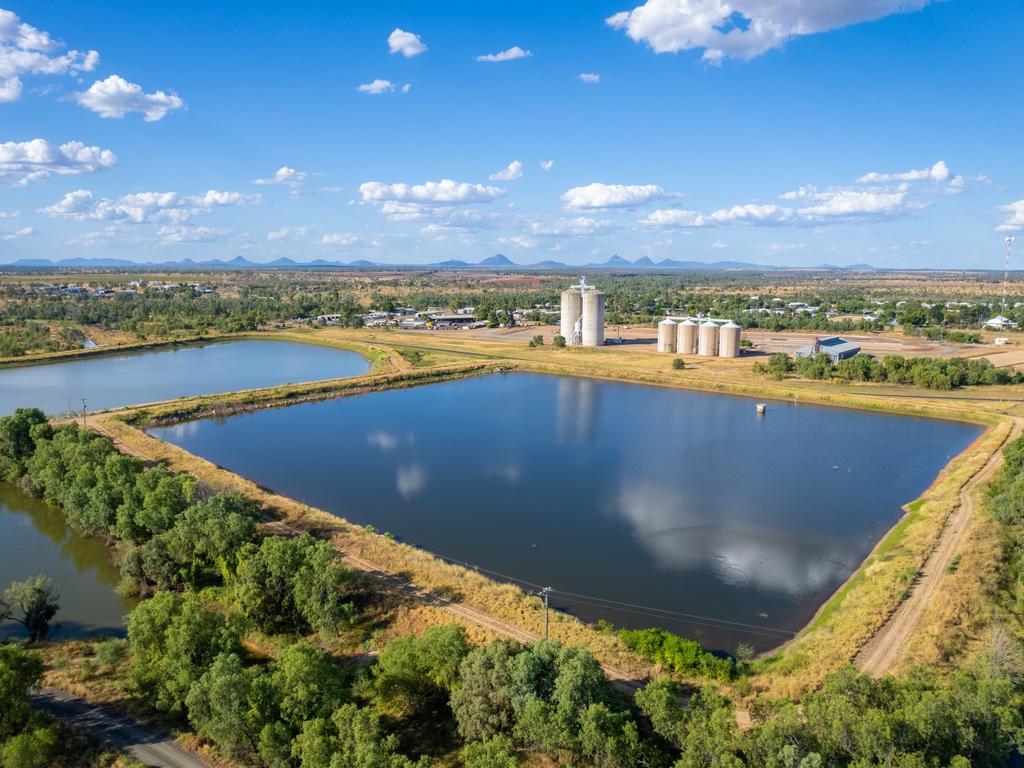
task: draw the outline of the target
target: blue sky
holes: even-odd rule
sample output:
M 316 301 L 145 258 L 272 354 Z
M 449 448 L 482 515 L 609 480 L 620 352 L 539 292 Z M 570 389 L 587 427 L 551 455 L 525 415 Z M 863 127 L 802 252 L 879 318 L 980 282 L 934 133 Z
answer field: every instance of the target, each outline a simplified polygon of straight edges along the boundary
M 1022 55 L 1010 31 L 1024 24 L 1024 4 L 1009 0 L 633 0 L 331 3 L 204 2 L 151 3 L 0 0 L 0 263 L 22 258 L 114 257 L 148 261 L 245 257 L 415 263 L 454 257 L 474 261 L 499 251 L 524 264 L 546 259 L 582 264 L 611 256 L 740 261 L 785 265 L 868 262 L 886 267 L 1001 267 L 1004 233 L 1024 226 L 1024 155 L 1020 152 Z

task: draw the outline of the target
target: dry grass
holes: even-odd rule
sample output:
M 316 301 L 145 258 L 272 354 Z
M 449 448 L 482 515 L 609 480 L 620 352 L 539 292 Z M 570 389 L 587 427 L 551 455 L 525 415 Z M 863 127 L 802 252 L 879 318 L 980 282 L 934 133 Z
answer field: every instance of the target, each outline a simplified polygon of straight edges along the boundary
M 165 421 L 223 412 L 288 404 L 307 398 L 334 397 L 373 389 L 406 386 L 508 368 L 578 376 L 874 410 L 970 420 L 995 426 L 946 468 L 844 587 L 825 605 L 812 625 L 765 664 L 754 685 L 760 690 L 796 695 L 817 685 L 828 672 L 849 660 L 898 604 L 907 587 L 908 574 L 916 573 L 957 501 L 959 489 L 999 443 L 1008 426 L 997 422 L 1006 405 L 998 400 L 972 401 L 960 393 L 939 393 L 862 385 L 842 385 L 794 380 L 776 381 L 751 374 L 749 361 L 707 360 L 675 372 L 663 355 L 623 354 L 617 349 L 580 350 L 530 349 L 519 343 L 448 335 L 328 329 L 304 334 L 338 345 L 363 344 L 377 350 L 421 350 L 425 367 L 334 382 L 195 399 L 148 410 L 144 418 Z M 214 488 L 240 491 L 258 500 L 289 525 L 330 538 L 341 551 L 370 562 L 382 570 L 407 576 L 416 585 L 435 594 L 454 596 L 458 601 L 538 636 L 543 628 L 541 602 L 515 588 L 447 563 L 426 552 L 367 531 L 324 512 L 283 497 L 107 416 L 102 423 L 126 447 L 193 475 Z M 552 624 L 552 637 L 589 648 L 603 663 L 639 675 L 649 671 L 648 665 L 628 652 L 614 636 L 605 635 L 571 617 L 558 614 Z M 403 608 L 400 623 L 415 630 L 425 620 L 422 611 Z M 957 585 L 974 573 L 971 559 L 965 557 Z M 435 611 L 427 621 L 451 623 L 451 614 Z M 929 617 L 927 632 L 939 637 L 941 620 Z M 444 361 L 446 365 L 428 366 L 424 361 Z M 291 339 L 291 332 L 274 335 Z

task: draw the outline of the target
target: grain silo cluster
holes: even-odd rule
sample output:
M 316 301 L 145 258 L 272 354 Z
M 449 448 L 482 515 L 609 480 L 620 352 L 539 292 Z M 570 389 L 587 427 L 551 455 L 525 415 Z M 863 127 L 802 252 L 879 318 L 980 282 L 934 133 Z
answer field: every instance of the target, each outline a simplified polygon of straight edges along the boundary
M 604 342 L 605 306 L 605 295 L 594 287 L 585 283 L 585 278 L 581 278 L 580 284 L 572 286 L 561 293 L 561 308 L 560 333 L 567 345 L 584 346 L 602 346 Z
M 677 317 L 667 317 L 658 324 L 657 348 L 659 352 L 695 355 L 703 357 L 725 357 L 734 358 L 740 356 L 741 327 L 732 321 L 709 318 Z

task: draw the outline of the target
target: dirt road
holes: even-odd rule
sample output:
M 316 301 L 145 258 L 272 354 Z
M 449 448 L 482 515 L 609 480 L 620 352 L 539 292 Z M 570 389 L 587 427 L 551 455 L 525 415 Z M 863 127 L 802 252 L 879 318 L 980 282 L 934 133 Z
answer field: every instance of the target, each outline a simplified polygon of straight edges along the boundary
M 110 709 L 53 689 L 45 689 L 32 694 L 32 706 L 44 711 L 101 741 L 120 749 L 145 765 L 160 768 L 208 768 L 208 764 L 201 760 L 198 755 L 177 745 L 170 734 L 159 729 L 144 725 Z
M 959 548 L 975 510 L 975 496 L 979 488 L 991 479 L 1003 463 L 1002 446 L 1021 435 L 1024 419 L 1016 418 L 1013 427 L 1005 440 L 973 477 L 961 488 L 959 505 L 949 516 L 934 550 L 927 560 L 919 578 L 912 587 L 909 595 L 857 655 L 854 662 L 860 670 L 877 678 L 892 670 L 916 631 L 926 610 L 947 572 L 947 567 Z

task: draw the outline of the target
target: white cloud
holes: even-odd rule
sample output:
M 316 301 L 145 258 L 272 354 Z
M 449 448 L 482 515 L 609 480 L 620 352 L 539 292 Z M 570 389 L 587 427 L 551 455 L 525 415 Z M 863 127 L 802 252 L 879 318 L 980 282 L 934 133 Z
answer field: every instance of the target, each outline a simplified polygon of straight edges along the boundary
M 554 160 L 542 160 L 539 164 L 542 170 L 549 171 L 554 168 L 556 164 Z
M 184 107 L 184 101 L 173 92 L 168 94 L 161 90 L 146 94 L 139 85 L 132 83 L 117 75 L 112 75 L 105 79 L 94 82 L 85 92 L 76 94 L 76 99 L 81 105 L 105 118 L 123 118 L 128 112 L 137 112 L 143 114 L 146 122 L 158 121 L 172 111 Z
M 287 166 L 283 166 L 276 170 L 272 177 L 256 179 L 252 183 L 258 185 L 276 185 L 285 186 L 294 189 L 299 187 L 309 180 L 311 174 L 297 170 Z
M 156 233 L 165 244 L 172 244 L 202 242 L 211 242 L 225 238 L 233 234 L 233 230 L 201 226 L 179 225 L 162 226 Z
M 1024 199 L 999 207 L 1000 211 L 1009 215 L 1004 222 L 997 227 L 996 231 L 1003 232 L 1014 232 L 1024 229 Z
M 567 208 L 575 210 L 615 207 L 630 207 L 669 197 L 669 193 L 659 186 L 651 184 L 643 185 L 625 185 L 593 183 L 585 186 L 571 188 L 564 193 L 561 198 Z
M 424 489 L 427 483 L 427 474 L 424 468 L 418 464 L 413 464 L 399 467 L 396 472 L 396 488 L 401 496 L 407 501 Z
M 497 181 L 512 181 L 521 178 L 523 174 L 523 166 L 522 162 L 515 160 L 504 168 L 490 175 L 488 180 Z
M 593 73 L 585 72 L 579 74 L 579 78 L 583 83 L 590 84 L 599 84 L 601 79 L 599 74 Z
M 861 183 L 878 183 L 901 182 L 928 181 L 939 183 L 944 182 L 950 178 L 951 173 L 946 163 L 941 160 L 927 168 L 896 173 L 887 173 L 871 172 L 862 176 L 857 181 Z
M 23 89 L 22 77 L 28 75 L 72 75 L 93 70 L 99 62 L 99 54 L 95 51 L 80 52 L 74 49 L 62 54 L 55 53 L 64 46 L 47 33 L 23 22 L 12 12 L 0 8 L 0 102 L 11 102 L 19 99 Z
M 307 236 L 312 230 L 308 227 L 286 227 L 272 231 L 267 234 L 267 240 L 273 242 L 287 240 L 299 239 Z
M 357 87 L 357 91 L 371 95 L 377 95 L 394 92 L 398 89 L 401 94 L 408 94 L 411 89 L 411 84 L 399 85 L 388 80 L 382 79 L 376 79 L 371 82 L 362 84 Z
M 514 46 L 498 53 L 481 55 L 476 56 L 475 60 L 481 62 L 501 62 L 515 60 L 534 56 L 531 51 L 524 49 L 519 46 Z
M 728 245 L 725 241 L 721 240 L 715 240 L 711 246 L 714 249 L 727 249 Z
M 511 236 L 498 238 L 494 243 L 499 246 L 510 245 L 525 249 L 533 249 L 538 247 L 540 243 L 536 238 L 523 235 L 513 235 Z
M 71 141 L 59 146 L 52 145 L 44 139 L 36 139 L 24 142 L 8 142 L 0 144 L 0 181 L 17 186 L 24 186 L 33 181 L 55 175 L 75 175 L 94 172 L 114 166 L 117 158 L 112 151 L 95 146 L 88 146 L 78 141 Z
M 361 238 L 355 235 L 348 233 L 331 233 L 323 236 L 321 240 L 321 244 L 327 246 L 334 246 L 338 247 L 343 246 L 353 245 L 360 242 Z
M 395 28 L 387 38 L 390 54 L 400 54 L 408 58 L 414 57 L 423 53 L 428 49 L 418 34 L 407 32 L 399 28 Z
M 415 185 L 400 183 L 389 184 L 376 181 L 364 182 L 359 188 L 363 201 L 372 203 L 390 201 L 437 205 L 457 205 L 492 201 L 505 195 L 506 191 L 498 187 L 455 181 L 448 178 L 437 182 L 431 181 Z
M 138 224 L 153 222 L 169 222 L 173 224 L 183 224 L 199 214 L 221 207 L 254 205 L 260 202 L 260 195 L 247 195 L 237 192 L 209 190 L 203 195 L 183 196 L 173 192 L 144 192 L 125 195 L 115 201 L 107 198 L 95 198 L 91 191 L 80 189 L 68 193 L 58 202 L 40 210 L 51 217 L 82 221 L 123 221 Z
M 0 211 L 0 220 L 4 220 L 11 219 L 15 218 L 20 215 L 20 211 L 14 211 L 10 212 Z
M 584 216 L 580 216 L 568 219 L 558 219 L 532 222 L 529 229 L 533 235 L 548 236 L 587 236 L 601 233 L 613 228 L 613 222 L 609 220 L 602 220 Z
M 612 28 L 622 30 L 634 41 L 646 43 L 656 53 L 703 50 L 703 61 L 716 63 L 727 57 L 750 59 L 786 44 L 791 39 L 829 31 L 854 24 L 876 20 L 892 14 L 920 10 L 931 0 L 772 0 L 648 0 L 630 11 L 624 11 L 607 18 L 606 23 Z
M 37 233 L 33 226 L 28 226 L 17 230 L 3 234 L 0 238 L 5 241 L 11 241 L 25 238 L 33 236 Z
M 658 229 L 669 228 L 699 228 L 735 225 L 762 226 L 805 226 L 871 219 L 882 219 L 904 214 L 921 206 L 910 201 L 906 190 L 885 191 L 838 188 L 820 191 L 813 187 L 805 187 L 782 196 L 785 200 L 800 201 L 803 205 L 791 206 L 752 203 L 725 208 L 706 213 L 691 210 L 673 209 L 657 209 L 640 221 L 642 225 Z

